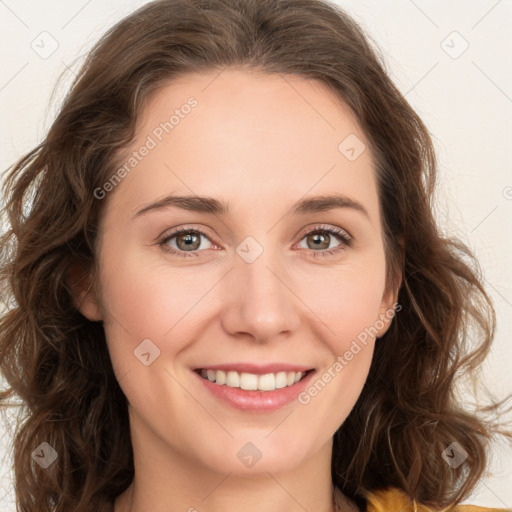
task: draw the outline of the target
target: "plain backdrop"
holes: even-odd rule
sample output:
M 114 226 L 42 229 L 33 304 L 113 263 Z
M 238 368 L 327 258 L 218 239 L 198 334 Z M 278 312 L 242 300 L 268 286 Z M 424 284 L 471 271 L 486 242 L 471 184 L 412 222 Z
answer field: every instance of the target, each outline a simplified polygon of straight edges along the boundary
M 459 237 L 470 246 L 479 258 L 484 272 L 487 289 L 494 301 L 498 319 L 497 335 L 493 350 L 484 367 L 483 383 L 499 397 L 512 390 L 512 229 L 512 56 L 512 2 L 508 0 L 414 0 L 339 0 L 338 4 L 357 20 L 381 49 L 391 76 L 408 101 L 423 119 L 434 139 L 439 159 L 438 218 L 445 231 Z M 1 108 L 0 137 L 0 175 L 17 159 L 40 141 L 50 125 L 62 97 L 87 51 L 106 29 L 123 17 L 146 2 L 142 0 L 47 0 L 40 2 L 25 0 L 0 0 L 0 104 Z M 503 441 L 496 442 L 489 474 L 467 501 L 479 505 L 512 508 L 512 450 Z M 4 512 L 14 512 L 11 460 L 11 423 L 0 425 L 0 509 Z M 60 78 L 53 102 L 49 104 L 52 91 Z

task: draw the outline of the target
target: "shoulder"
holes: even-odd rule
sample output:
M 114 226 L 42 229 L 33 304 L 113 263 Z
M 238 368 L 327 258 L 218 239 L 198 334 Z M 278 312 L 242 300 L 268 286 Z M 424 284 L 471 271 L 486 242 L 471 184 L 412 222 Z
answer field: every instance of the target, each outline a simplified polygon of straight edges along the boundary
M 435 512 L 433 509 L 417 503 L 416 504 L 401 490 L 397 488 L 386 488 L 368 494 L 367 499 L 367 508 L 366 512 Z M 448 512 L 505 512 L 509 511 L 512 509 L 494 508 L 483 507 L 463 504 L 455 506 L 444 510 Z

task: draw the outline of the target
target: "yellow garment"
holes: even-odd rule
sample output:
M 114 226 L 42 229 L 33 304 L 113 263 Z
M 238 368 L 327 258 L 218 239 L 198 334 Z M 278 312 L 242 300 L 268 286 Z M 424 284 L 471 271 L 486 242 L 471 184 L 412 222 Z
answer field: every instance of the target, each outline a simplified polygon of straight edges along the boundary
M 377 491 L 369 495 L 367 499 L 367 512 L 433 512 L 433 509 L 417 503 L 415 504 L 402 490 L 395 488 L 388 488 L 388 489 Z M 503 512 L 512 511 L 512 509 L 483 507 L 465 504 L 445 508 L 443 512 Z

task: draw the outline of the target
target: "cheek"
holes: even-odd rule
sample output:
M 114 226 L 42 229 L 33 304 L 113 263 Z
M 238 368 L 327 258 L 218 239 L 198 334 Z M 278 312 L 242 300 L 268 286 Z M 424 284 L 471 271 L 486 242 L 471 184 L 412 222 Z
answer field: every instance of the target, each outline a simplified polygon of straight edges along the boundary
M 135 338 L 148 337 L 162 338 L 204 295 L 212 285 L 207 273 L 184 267 L 170 268 L 170 264 L 149 264 L 144 260 L 144 256 L 130 255 L 128 250 L 125 258 L 114 261 L 107 255 L 101 280 L 102 284 L 102 301 L 107 311 L 112 316 L 105 328 L 117 329 L 115 322 L 122 323 L 126 333 Z
M 373 259 L 348 264 L 338 269 L 319 269 L 316 275 L 303 273 L 300 286 L 296 289 L 301 298 L 308 307 L 321 322 L 322 339 L 328 340 L 333 353 L 339 354 L 346 351 L 352 340 L 376 325 L 379 315 L 385 283 L 385 266 L 382 259 Z
M 114 369 L 118 379 L 134 369 L 138 370 L 141 365 L 136 356 L 140 347 L 150 348 L 151 357 L 163 355 L 170 356 L 171 360 L 183 347 L 187 340 L 180 344 L 172 334 L 188 321 L 189 317 L 198 301 L 212 285 L 207 278 L 192 280 L 190 276 L 190 269 L 170 272 L 168 267 L 144 265 L 140 258 L 127 256 L 122 259 L 115 259 L 105 255 L 101 278 L 102 293 L 101 298 L 104 314 L 104 328 Z M 157 358 L 151 368 L 159 366 L 164 358 Z M 152 344 L 141 345 L 142 341 L 150 339 Z
M 366 265 L 346 267 L 325 281 L 321 294 L 314 294 L 310 291 L 306 300 L 322 323 L 317 334 L 324 342 L 329 352 L 325 366 L 321 368 L 309 387 L 298 397 L 298 401 L 316 417 L 322 419 L 312 421 L 319 424 L 314 428 L 324 428 L 334 433 L 352 410 L 364 386 L 371 363 L 374 349 L 376 330 L 379 326 L 381 300 L 385 282 L 383 265 L 375 264 L 373 267 Z

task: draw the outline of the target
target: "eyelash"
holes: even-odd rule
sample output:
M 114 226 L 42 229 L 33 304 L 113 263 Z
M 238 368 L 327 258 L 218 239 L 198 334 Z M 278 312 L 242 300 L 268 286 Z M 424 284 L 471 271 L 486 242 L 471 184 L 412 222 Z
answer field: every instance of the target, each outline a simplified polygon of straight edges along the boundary
M 352 247 L 353 241 L 351 237 L 343 230 L 327 226 L 318 226 L 313 229 L 303 234 L 300 240 L 307 236 L 312 234 L 327 233 L 336 237 L 343 244 L 333 249 L 328 249 L 321 251 L 310 250 L 314 258 L 319 256 L 323 257 L 332 256 L 346 249 L 346 247 Z M 162 247 L 163 250 L 177 256 L 186 258 L 189 257 L 198 257 L 201 251 L 178 251 L 169 247 L 167 244 L 170 240 L 182 233 L 196 233 L 209 239 L 208 235 L 199 229 L 193 228 L 180 228 L 165 236 L 158 241 L 158 245 Z

